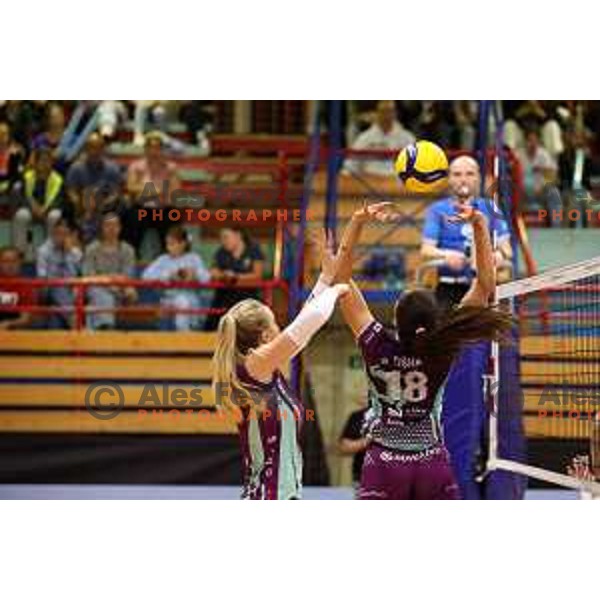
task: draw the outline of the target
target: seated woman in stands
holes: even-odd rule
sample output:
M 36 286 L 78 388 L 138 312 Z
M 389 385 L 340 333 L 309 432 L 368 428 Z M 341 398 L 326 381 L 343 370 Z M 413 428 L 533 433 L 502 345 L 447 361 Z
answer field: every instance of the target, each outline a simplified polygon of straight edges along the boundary
M 216 289 L 211 308 L 220 309 L 228 309 L 245 298 L 259 298 L 259 289 L 237 288 L 236 284 L 259 282 L 263 278 L 264 264 L 264 256 L 260 247 L 250 239 L 246 232 L 238 227 L 223 228 L 220 233 L 221 246 L 217 251 L 214 258 L 214 265 L 211 271 L 212 280 L 232 284 L 232 287 Z M 219 315 L 210 315 L 206 323 L 206 330 L 215 330 L 219 320 Z
M 199 255 L 191 251 L 191 245 L 188 233 L 181 226 L 176 226 L 169 229 L 166 236 L 166 244 L 167 252 L 161 255 L 145 269 L 142 278 L 148 280 L 175 281 L 193 281 L 206 282 L 210 280 L 210 274 Z M 200 304 L 198 291 L 194 289 L 173 288 L 161 291 L 161 304 L 162 308 L 185 310 L 199 308 Z M 161 321 L 161 329 L 174 329 L 178 331 L 187 331 L 197 328 L 198 316 L 183 312 L 176 312 L 166 315 Z

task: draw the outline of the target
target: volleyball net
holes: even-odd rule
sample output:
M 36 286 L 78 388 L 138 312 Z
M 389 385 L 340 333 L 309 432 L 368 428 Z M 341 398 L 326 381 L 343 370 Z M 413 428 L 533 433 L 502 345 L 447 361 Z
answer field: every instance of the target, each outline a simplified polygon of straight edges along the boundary
M 599 450 L 600 414 L 600 256 L 592 259 L 554 269 L 538 275 L 500 285 L 497 290 L 497 300 L 511 310 L 518 320 L 515 330 L 517 360 L 509 362 L 497 346 L 492 353 L 493 373 L 487 389 L 490 403 L 488 472 L 499 470 L 523 475 L 536 480 L 568 488 L 585 490 L 600 496 L 600 454 Z M 527 441 L 526 448 L 520 457 L 509 456 L 502 444 L 502 431 L 515 425 L 523 428 Z M 578 455 L 587 455 L 590 461 L 590 477 L 575 477 L 569 467 Z M 520 386 L 512 386 L 512 393 L 521 394 L 517 400 L 500 391 L 509 381 L 520 382 Z

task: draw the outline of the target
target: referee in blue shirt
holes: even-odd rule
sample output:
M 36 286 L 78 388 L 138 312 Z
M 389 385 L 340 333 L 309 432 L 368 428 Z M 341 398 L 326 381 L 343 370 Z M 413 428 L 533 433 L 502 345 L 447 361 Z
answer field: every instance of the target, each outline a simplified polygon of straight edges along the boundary
M 427 211 L 422 237 L 421 255 L 425 262 L 442 260 L 444 264 L 438 268 L 438 283 L 436 289 L 436 297 L 442 306 L 449 307 L 458 304 L 468 289 L 475 274 L 473 246 L 472 225 L 448 220 L 450 216 L 455 215 L 458 207 L 462 204 L 470 204 L 485 214 L 488 220 L 491 234 L 495 231 L 497 238 L 496 264 L 499 265 L 512 258 L 509 229 L 505 220 L 493 206 L 492 202 L 477 196 L 480 186 L 481 175 L 477 162 L 469 156 L 460 156 L 451 163 L 449 170 L 449 180 L 450 196 L 434 203 Z

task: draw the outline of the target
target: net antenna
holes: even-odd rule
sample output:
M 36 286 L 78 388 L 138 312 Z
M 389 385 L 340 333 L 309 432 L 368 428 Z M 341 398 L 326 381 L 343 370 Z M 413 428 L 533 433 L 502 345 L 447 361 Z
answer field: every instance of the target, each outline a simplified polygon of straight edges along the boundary
M 598 478 L 600 381 L 600 256 L 551 270 L 541 274 L 497 286 L 496 301 L 509 303 L 513 312 L 518 311 L 520 336 L 519 371 L 506 376 L 521 377 L 523 404 L 521 414 L 503 415 L 502 405 L 496 401 L 489 415 L 490 436 L 487 471 L 503 470 L 568 488 L 585 491 L 600 497 L 600 482 L 579 479 L 566 473 L 566 468 L 576 452 L 573 448 L 578 444 L 590 448 L 592 466 Z M 538 449 L 527 454 L 522 461 L 503 458 L 498 452 L 498 421 L 505 418 L 521 418 L 529 443 Z M 549 329 L 541 323 L 539 305 L 542 297 L 550 298 Z M 493 372 L 495 386 L 498 382 L 500 354 L 495 343 Z M 501 394 L 495 394 L 495 399 L 501 399 Z M 527 311 L 532 305 L 535 310 Z

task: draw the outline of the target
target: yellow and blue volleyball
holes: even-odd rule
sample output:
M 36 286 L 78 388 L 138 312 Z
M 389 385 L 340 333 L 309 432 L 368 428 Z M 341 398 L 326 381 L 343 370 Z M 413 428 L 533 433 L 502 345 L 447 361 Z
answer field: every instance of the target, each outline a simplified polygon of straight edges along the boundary
M 446 154 L 440 147 L 433 143 L 425 140 L 421 140 L 404 148 L 399 154 L 395 162 L 395 169 L 396 173 L 403 183 L 405 188 L 409 193 L 433 195 L 444 191 L 447 186 L 448 172 L 448 160 Z

